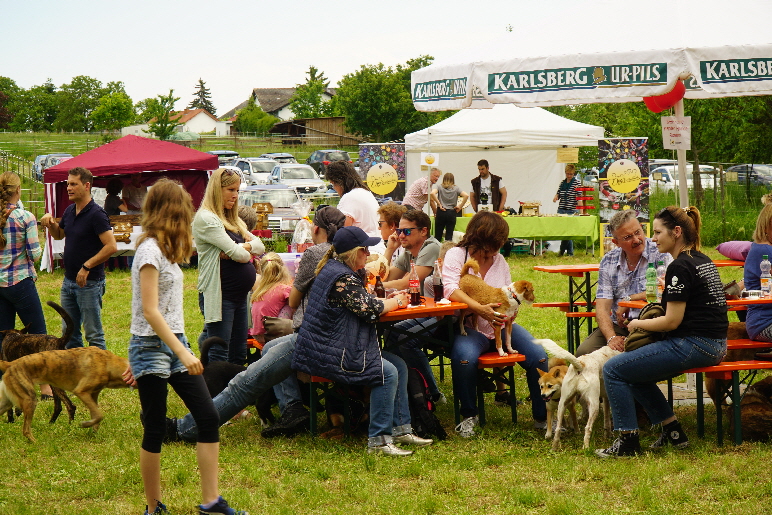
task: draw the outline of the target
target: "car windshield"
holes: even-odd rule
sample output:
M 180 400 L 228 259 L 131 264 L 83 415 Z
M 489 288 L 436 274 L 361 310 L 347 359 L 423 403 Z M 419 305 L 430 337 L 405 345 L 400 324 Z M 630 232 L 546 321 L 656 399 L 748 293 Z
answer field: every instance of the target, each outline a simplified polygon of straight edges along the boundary
M 276 163 L 275 161 L 258 161 L 254 162 L 251 162 L 251 167 L 254 172 L 270 172 L 275 167 Z
M 240 193 L 240 203 L 250 206 L 254 203 L 269 203 L 275 208 L 290 208 L 292 204 L 298 201 L 298 195 L 292 190 L 271 190 L 249 191 L 244 191 Z
M 282 179 L 316 179 L 313 169 L 307 168 L 301 168 L 290 167 L 282 169 Z
M 350 159 L 347 153 L 341 152 L 330 152 L 326 154 L 326 160 L 333 161 L 338 161 L 342 160 L 349 161 Z

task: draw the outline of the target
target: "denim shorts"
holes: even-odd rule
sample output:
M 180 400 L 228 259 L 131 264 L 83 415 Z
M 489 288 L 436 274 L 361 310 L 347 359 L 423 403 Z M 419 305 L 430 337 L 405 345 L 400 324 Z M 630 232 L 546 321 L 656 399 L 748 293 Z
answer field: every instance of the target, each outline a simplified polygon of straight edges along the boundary
M 178 357 L 158 336 L 140 336 L 132 335 L 129 344 L 129 361 L 132 373 L 136 379 L 148 374 L 156 375 L 163 378 L 167 378 L 172 374 L 188 371 Z M 185 335 L 180 333 L 175 335 L 193 355 Z

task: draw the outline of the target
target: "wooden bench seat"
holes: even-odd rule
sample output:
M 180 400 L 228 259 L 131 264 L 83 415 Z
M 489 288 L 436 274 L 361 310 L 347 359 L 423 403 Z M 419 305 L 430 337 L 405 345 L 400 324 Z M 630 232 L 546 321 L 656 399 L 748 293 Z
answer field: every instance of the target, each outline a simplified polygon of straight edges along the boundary
M 481 355 L 478 360 L 477 406 L 480 426 L 484 426 L 486 422 L 483 385 L 489 384 L 491 380 L 504 382 L 510 388 L 511 408 L 513 425 L 517 423 L 517 404 L 515 386 L 514 366 L 526 359 L 524 355 L 518 353 L 499 356 L 498 352 L 489 352 Z M 458 396 L 454 391 L 454 407 L 456 424 L 460 423 L 460 407 Z
M 727 340 L 727 350 L 755 349 L 763 349 L 772 348 L 772 343 L 768 342 L 757 341 L 748 339 L 737 339 L 733 340 Z

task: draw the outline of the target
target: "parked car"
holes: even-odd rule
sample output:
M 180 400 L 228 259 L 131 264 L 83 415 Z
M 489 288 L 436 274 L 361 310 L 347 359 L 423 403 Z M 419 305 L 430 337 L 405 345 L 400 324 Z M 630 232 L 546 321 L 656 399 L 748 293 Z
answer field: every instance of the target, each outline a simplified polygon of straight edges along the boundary
M 230 150 L 214 150 L 205 152 L 217 156 L 219 165 L 230 165 L 235 159 L 239 157 L 238 152 Z
M 677 165 L 664 165 L 656 168 L 650 171 L 649 180 L 650 178 L 650 187 L 656 190 L 666 191 L 670 191 L 677 188 L 678 180 L 678 169 Z M 700 171 L 711 173 L 701 175 L 701 182 L 703 189 L 714 189 L 714 182 L 712 173 L 715 173 L 715 167 L 708 165 L 700 165 Z M 687 164 L 687 188 L 693 189 L 693 164 Z
M 284 184 L 293 188 L 300 194 L 308 194 L 320 192 L 324 192 L 327 187 L 325 183 L 318 176 L 314 169 L 308 165 L 302 164 L 296 164 L 280 163 L 272 169 L 270 180 L 270 184 Z
M 243 187 L 239 192 L 239 203 L 250 207 L 255 203 L 270 203 L 274 211 L 268 215 L 268 229 L 278 232 L 287 232 L 294 231 L 295 226 L 300 218 L 292 206 L 301 200 L 297 192 L 292 188 L 285 185 L 259 185 Z
M 288 153 L 265 153 L 260 156 L 262 158 L 272 159 L 280 163 L 297 163 L 297 161 L 293 155 Z
M 244 180 L 248 185 L 253 185 L 268 184 L 271 171 L 279 163 L 273 159 L 249 157 L 247 158 L 238 158 L 233 161 L 232 166 L 239 168 L 242 172 Z
M 726 169 L 726 172 L 737 172 L 737 180 L 739 184 L 746 184 L 747 178 L 750 177 L 751 185 L 761 185 L 768 186 L 772 185 L 772 165 L 764 164 L 743 164 L 730 167 Z
M 346 151 L 336 150 L 317 150 L 312 153 L 306 161 L 306 164 L 311 165 L 321 178 L 326 176 L 327 167 L 331 162 L 338 161 L 347 161 L 352 164 L 352 161 L 349 155 Z

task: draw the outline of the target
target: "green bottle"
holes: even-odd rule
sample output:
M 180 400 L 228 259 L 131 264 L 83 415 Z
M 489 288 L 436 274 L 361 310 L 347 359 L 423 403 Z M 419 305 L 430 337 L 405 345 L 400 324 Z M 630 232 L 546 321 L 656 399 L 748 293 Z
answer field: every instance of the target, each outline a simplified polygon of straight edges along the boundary
M 654 263 L 649 263 L 646 272 L 646 295 L 647 301 L 651 303 L 657 301 L 657 275 L 655 265 Z

